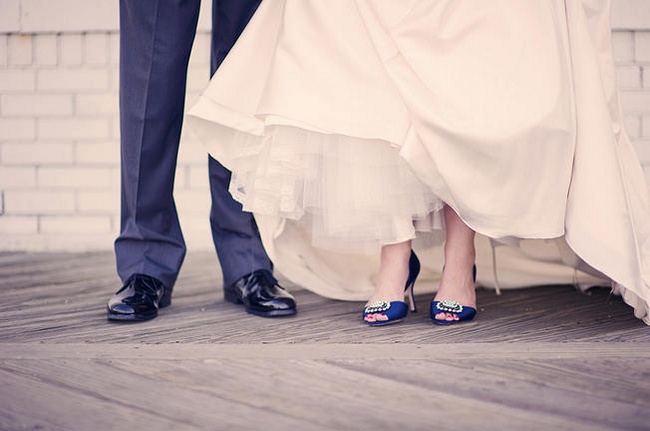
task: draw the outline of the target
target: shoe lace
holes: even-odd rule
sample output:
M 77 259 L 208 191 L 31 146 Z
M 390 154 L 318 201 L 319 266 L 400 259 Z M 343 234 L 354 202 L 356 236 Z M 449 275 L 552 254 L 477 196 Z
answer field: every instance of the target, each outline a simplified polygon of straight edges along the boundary
M 136 289 L 142 293 L 147 294 L 154 296 L 156 295 L 160 287 L 158 282 L 154 278 L 144 275 L 136 275 L 131 278 L 128 283 L 124 284 L 127 286 L 132 283 L 136 283 L 136 278 L 139 282 L 135 285 Z
M 248 285 L 262 284 L 262 283 L 270 287 L 277 287 L 283 290 L 285 289 L 279 284 L 277 280 L 270 271 L 264 269 L 258 270 L 253 272 L 250 277 L 248 281 Z

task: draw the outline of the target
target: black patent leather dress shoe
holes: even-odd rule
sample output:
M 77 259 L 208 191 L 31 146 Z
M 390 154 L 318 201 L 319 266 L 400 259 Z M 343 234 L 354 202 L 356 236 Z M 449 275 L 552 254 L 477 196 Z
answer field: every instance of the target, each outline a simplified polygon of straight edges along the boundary
M 295 300 L 292 295 L 279 285 L 269 270 L 258 270 L 241 278 L 232 285 L 224 287 L 224 297 L 226 301 L 237 304 L 243 304 L 247 312 L 256 315 L 264 317 L 272 317 L 292 315 L 296 313 L 296 305 Z
M 155 318 L 158 314 L 158 309 L 165 307 L 171 304 L 171 289 L 166 289 L 161 281 L 153 277 L 142 274 L 135 274 L 130 277 L 126 281 L 120 290 L 108 301 L 107 308 L 107 316 L 109 320 L 130 321 L 143 321 Z

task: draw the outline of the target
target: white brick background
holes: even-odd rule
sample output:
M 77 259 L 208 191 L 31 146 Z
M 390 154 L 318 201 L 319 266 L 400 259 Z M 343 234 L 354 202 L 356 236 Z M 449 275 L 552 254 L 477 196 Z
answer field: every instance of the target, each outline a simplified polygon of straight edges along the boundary
M 17 250 L 110 250 L 119 228 L 119 130 L 117 104 L 119 48 L 117 0 L 0 0 L 0 251 Z M 650 0 L 612 0 L 612 26 L 619 85 L 628 131 L 634 142 L 650 183 Z M 210 201 L 207 179 L 207 157 L 199 145 L 185 133 L 182 140 L 176 183 L 176 197 L 186 240 L 190 249 L 212 249 L 208 219 Z M 192 57 L 188 79 L 188 104 L 192 102 L 207 83 L 209 51 L 209 1 L 204 1 L 199 30 Z

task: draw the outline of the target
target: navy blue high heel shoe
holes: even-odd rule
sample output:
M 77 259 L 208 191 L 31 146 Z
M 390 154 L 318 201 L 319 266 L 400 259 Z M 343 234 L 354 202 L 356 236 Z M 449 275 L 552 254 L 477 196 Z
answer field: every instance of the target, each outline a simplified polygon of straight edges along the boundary
M 369 304 L 363 309 L 363 317 L 365 322 L 369 325 L 374 326 L 378 326 L 396 323 L 404 319 L 408 313 L 409 308 L 412 312 L 416 312 L 416 305 L 413 290 L 416 279 L 420 271 L 420 261 L 412 250 L 409 260 L 409 272 L 404 291 L 408 296 L 409 304 L 403 301 L 380 301 Z M 379 313 L 384 314 L 387 319 L 379 321 L 365 321 L 366 316 Z
M 430 316 L 433 322 L 434 323 L 440 325 L 450 325 L 472 320 L 475 317 L 477 310 L 472 307 L 462 305 L 454 300 L 434 301 L 431 302 L 430 311 Z M 452 320 L 444 320 L 436 319 L 435 316 L 440 313 L 450 313 L 456 315 L 458 319 Z M 476 282 L 476 267 L 474 264 L 473 269 L 473 281 Z

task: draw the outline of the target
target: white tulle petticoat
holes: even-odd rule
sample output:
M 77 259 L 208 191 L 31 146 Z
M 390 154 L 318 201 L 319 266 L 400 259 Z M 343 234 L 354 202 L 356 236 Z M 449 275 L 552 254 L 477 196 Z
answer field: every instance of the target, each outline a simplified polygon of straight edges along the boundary
M 337 135 L 326 135 L 288 126 L 274 126 L 268 128 L 264 137 L 234 132 L 232 142 L 238 149 L 239 156 L 229 162 L 233 173 L 230 185 L 230 192 L 236 200 L 242 203 L 244 210 L 280 217 L 296 221 L 303 219 L 303 223 L 311 232 L 313 245 L 335 251 L 376 253 L 382 244 L 396 243 L 415 238 L 415 227 L 430 230 L 434 223 L 434 217 L 444 204 L 412 172 L 404 160 L 399 157 L 397 149 L 387 144 Z

